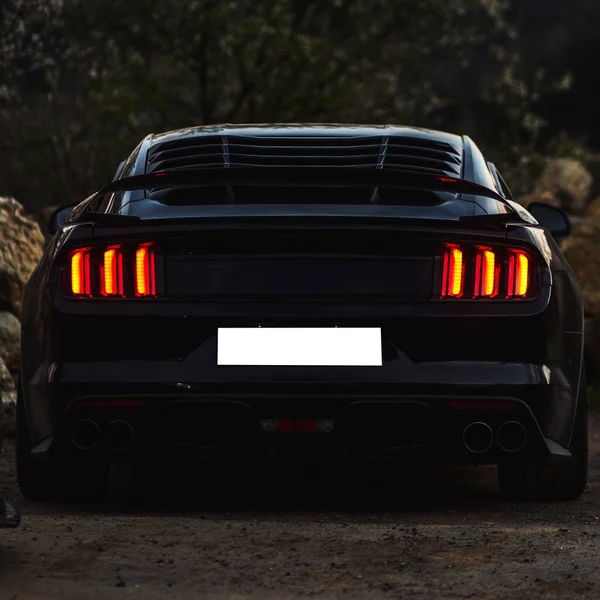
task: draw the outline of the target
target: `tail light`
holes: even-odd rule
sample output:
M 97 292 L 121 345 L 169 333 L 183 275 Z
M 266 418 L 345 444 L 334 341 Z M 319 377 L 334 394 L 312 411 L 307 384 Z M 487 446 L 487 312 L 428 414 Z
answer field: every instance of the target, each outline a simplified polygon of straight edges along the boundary
M 135 292 L 136 296 L 153 296 L 156 294 L 155 275 L 155 270 L 154 249 L 148 244 L 140 246 L 136 251 L 135 264 Z
M 63 270 L 61 289 L 66 295 L 75 297 L 134 298 L 149 298 L 157 296 L 157 287 L 156 248 L 151 242 L 137 245 L 114 245 L 101 247 L 77 249 L 69 255 L 69 268 Z
M 498 294 L 499 274 L 499 268 L 497 264 L 495 253 L 489 248 L 481 247 L 477 247 L 475 271 L 474 293 L 475 297 L 494 297 Z
M 105 296 L 119 296 L 123 295 L 123 258 L 122 251 L 117 247 L 108 248 L 104 253 L 102 269 L 101 286 L 101 294 Z
M 70 285 L 71 293 L 76 296 L 91 296 L 91 278 L 90 253 L 90 249 L 80 249 L 72 253 L 70 260 Z
M 442 297 L 449 297 L 460 298 L 463 293 L 463 280 L 464 274 L 463 253 L 457 245 L 447 244 L 444 254 L 442 293 Z
M 490 247 L 466 244 L 444 244 L 440 294 L 442 299 L 531 299 L 538 293 L 540 279 L 540 271 L 532 261 L 531 255 L 523 250 L 501 247 Z
M 523 251 L 511 250 L 509 254 L 508 273 L 508 297 L 526 297 L 529 286 L 529 260 L 527 256 Z

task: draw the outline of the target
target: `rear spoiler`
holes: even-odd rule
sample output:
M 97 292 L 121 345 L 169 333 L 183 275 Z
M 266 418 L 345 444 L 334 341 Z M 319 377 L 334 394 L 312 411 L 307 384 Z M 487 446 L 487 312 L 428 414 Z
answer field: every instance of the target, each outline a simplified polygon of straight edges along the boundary
M 313 186 L 319 182 L 332 187 L 356 186 L 435 191 L 486 197 L 493 199 L 507 206 L 512 218 L 518 215 L 510 202 L 495 191 L 474 182 L 458 178 L 389 169 L 338 167 L 249 167 L 224 167 L 160 172 L 123 178 L 108 184 L 90 197 L 86 204 L 82 217 L 86 214 L 99 214 L 89 210 L 89 206 L 97 199 L 108 194 L 140 190 L 154 190 L 191 187 L 245 185 L 267 186 L 280 185 Z M 135 217 L 124 215 L 110 215 L 114 217 L 120 216 L 130 219 Z

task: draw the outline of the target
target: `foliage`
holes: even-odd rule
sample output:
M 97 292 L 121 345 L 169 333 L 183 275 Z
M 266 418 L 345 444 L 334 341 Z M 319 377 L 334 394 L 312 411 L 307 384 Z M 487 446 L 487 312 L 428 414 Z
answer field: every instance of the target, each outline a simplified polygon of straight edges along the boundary
M 564 77 L 550 82 L 542 69 L 522 69 L 518 31 L 505 18 L 507 2 L 501 0 L 359 0 L 115 0 L 15 0 L 17 11 L 3 10 L 0 26 L 0 148 L 0 193 L 14 195 L 35 211 L 44 206 L 80 200 L 109 179 L 119 163 L 146 134 L 180 127 L 223 122 L 344 122 L 397 123 L 442 129 L 470 135 L 498 162 L 517 166 L 523 148 L 533 148 L 546 123 L 531 109 L 536 98 L 566 83 Z

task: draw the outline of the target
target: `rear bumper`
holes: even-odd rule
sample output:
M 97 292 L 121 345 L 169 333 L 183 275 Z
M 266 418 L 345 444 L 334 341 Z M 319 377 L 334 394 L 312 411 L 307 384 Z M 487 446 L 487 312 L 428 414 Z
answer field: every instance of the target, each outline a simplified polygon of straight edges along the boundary
M 345 368 L 217 367 L 206 361 L 200 371 L 189 361 L 68 362 L 58 366 L 50 389 L 59 417 L 33 450 L 39 458 L 74 450 L 71 438 L 75 426 L 81 419 L 94 421 L 100 431 L 97 443 L 84 455 L 111 455 L 111 460 L 150 459 L 153 453 L 171 450 L 215 457 L 262 457 L 274 454 L 344 458 L 429 459 L 458 464 L 484 464 L 506 459 L 560 460 L 570 456 L 565 444 L 556 442 L 568 437 L 574 405 L 569 383 L 559 370 L 535 364 L 463 361 L 413 364 L 409 360 L 388 362 L 382 367 Z M 326 433 L 284 435 L 264 432 L 262 421 L 294 418 L 323 420 L 333 423 L 333 429 Z M 527 442 L 518 452 L 505 452 L 497 444 L 497 429 L 508 420 L 522 423 L 527 433 Z M 486 423 L 492 431 L 493 441 L 489 449 L 475 453 L 464 448 L 464 429 L 472 422 Z M 130 424 L 135 435 L 131 447 L 111 452 L 104 437 L 115 419 Z

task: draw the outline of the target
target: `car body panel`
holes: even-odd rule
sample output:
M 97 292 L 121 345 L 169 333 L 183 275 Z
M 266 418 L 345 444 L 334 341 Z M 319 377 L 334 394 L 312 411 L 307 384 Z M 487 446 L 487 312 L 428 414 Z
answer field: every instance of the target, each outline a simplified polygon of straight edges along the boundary
M 74 415 L 80 414 L 80 403 L 95 399 L 142 399 L 160 425 L 159 412 L 179 403 L 200 406 L 218 404 L 255 420 L 280 416 L 288 411 L 339 418 L 344 424 L 352 412 L 379 407 L 384 415 L 389 404 L 431 414 L 439 435 L 447 419 L 461 421 L 447 406 L 456 399 L 495 402 L 510 399 L 531 425 L 532 454 L 544 460 L 567 457 L 582 369 L 583 326 L 581 296 L 575 276 L 549 232 L 538 225 L 527 211 L 493 199 L 441 192 L 436 205 L 318 204 L 204 204 L 200 206 L 171 206 L 152 199 L 143 191 L 124 192 L 119 200 L 103 205 L 109 215 L 127 203 L 140 222 L 101 223 L 81 205 L 72 223 L 55 234 L 26 288 L 22 325 L 22 389 L 35 453 L 41 457 L 66 450 Z M 216 364 L 216 329 L 226 327 L 381 326 L 384 362 L 382 367 L 223 367 Z M 69 298 L 60 292 L 60 274 L 71 249 L 85 244 L 134 243 L 150 240 L 163 244 L 164 256 L 158 256 L 166 295 L 155 299 Z M 441 301 L 435 287 L 441 265 L 436 249 L 446 242 L 527 249 L 540 269 L 539 288 L 535 298 L 511 302 L 504 299 Z M 120 178 L 145 174 L 148 151 L 156 144 L 207 135 L 234 136 L 355 136 L 415 136 L 453 145 L 462 155 L 461 176 L 476 183 L 497 186 L 482 155 L 469 138 L 409 128 L 329 126 L 225 127 L 194 128 L 145 138 L 120 170 Z M 297 235 L 302 257 L 289 250 L 276 259 L 255 248 Z M 497 454 L 474 456 L 461 454 L 457 439 L 451 438 L 453 462 L 495 462 Z M 325 237 L 342 240 L 337 254 L 315 249 Z M 225 260 L 229 279 L 218 280 L 218 264 Z M 225 240 L 202 251 L 202 240 L 220 239 Z M 404 280 L 395 282 L 390 268 L 397 268 Z M 380 237 L 381 250 L 367 251 L 377 245 L 372 236 Z M 507 215 L 506 222 L 494 221 L 493 215 Z M 251 240 L 237 250 L 235 240 Z M 353 428 L 352 441 L 361 436 L 360 429 Z M 309 295 L 311 282 L 322 281 Z M 349 282 L 352 273 L 364 274 Z

